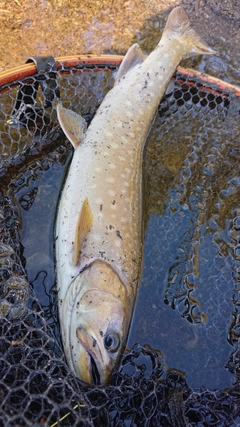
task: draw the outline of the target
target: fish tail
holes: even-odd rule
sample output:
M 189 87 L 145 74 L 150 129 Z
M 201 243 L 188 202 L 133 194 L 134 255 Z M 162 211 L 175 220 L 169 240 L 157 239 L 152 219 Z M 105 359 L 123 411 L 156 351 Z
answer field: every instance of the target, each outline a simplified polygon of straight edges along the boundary
M 168 18 L 164 31 L 163 35 L 169 35 L 171 32 L 171 37 L 175 38 L 182 42 L 184 49 L 184 53 L 183 58 L 200 54 L 212 54 L 217 53 L 209 47 L 195 31 L 191 28 L 190 23 L 186 14 L 181 6 L 178 6 L 173 9 Z

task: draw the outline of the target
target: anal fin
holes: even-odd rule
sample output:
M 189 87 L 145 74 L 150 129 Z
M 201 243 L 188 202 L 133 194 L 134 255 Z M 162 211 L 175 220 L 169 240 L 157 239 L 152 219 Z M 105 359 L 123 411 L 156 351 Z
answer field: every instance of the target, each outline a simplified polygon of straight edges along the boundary
M 74 250 L 74 254 L 73 261 L 75 267 L 78 263 L 80 259 L 81 250 L 85 239 L 86 239 L 87 235 L 93 226 L 94 218 L 87 198 L 86 198 L 83 203 L 81 210 L 79 214 L 75 233 Z

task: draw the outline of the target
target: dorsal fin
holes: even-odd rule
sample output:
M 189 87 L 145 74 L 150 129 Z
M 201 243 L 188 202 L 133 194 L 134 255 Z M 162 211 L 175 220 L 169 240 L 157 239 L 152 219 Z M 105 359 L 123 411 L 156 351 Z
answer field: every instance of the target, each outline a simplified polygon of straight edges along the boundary
M 74 267 L 78 264 L 80 257 L 81 250 L 85 239 L 86 239 L 87 235 L 93 226 L 94 218 L 87 197 L 83 202 L 82 206 L 81 211 L 79 214 L 75 232 L 74 253 L 73 260 Z
M 87 128 L 87 125 L 85 120 L 79 115 L 71 110 L 67 109 L 63 107 L 59 104 L 57 107 L 57 112 L 58 120 L 62 129 L 66 136 L 72 144 L 75 149 L 76 149 L 79 144 L 84 138 L 84 134 Z
M 143 53 L 139 45 L 136 43 L 131 46 L 124 57 L 116 76 L 115 83 L 121 78 L 128 72 L 137 65 L 142 63 L 145 60 L 147 56 L 143 54 Z

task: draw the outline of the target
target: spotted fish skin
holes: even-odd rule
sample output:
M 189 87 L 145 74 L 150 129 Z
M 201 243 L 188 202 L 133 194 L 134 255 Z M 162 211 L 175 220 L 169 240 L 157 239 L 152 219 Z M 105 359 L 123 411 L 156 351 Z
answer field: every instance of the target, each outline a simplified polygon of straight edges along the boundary
M 141 272 L 143 233 L 142 233 L 142 161 L 145 141 L 160 101 L 176 68 L 182 59 L 192 55 L 214 52 L 196 34 L 190 27 L 188 19 L 181 7 L 175 8 L 169 17 L 161 40 L 155 49 L 147 58 L 136 43 L 129 50 L 124 59 L 116 77 L 116 83 L 104 99 L 85 135 L 81 130 L 80 118 L 74 117 L 73 122 L 79 122 L 78 139 L 82 141 L 75 140 L 76 132 L 71 130 L 71 115 L 68 115 L 63 107 L 58 108 L 59 120 L 66 134 L 72 142 L 75 149 L 69 172 L 61 195 L 56 222 L 56 261 L 57 261 L 57 283 L 58 283 L 59 313 L 63 343 L 70 367 L 81 378 L 88 382 L 94 382 L 90 371 L 92 358 L 97 367 L 101 383 L 107 382 L 125 344 Z M 79 324 L 82 322 L 81 331 L 85 331 L 78 344 L 74 344 L 74 358 L 69 348 L 77 334 L 70 329 L 79 327 L 72 322 L 72 311 L 76 309 L 75 300 L 78 298 L 80 306 L 88 289 L 99 289 L 99 277 L 96 274 L 94 282 L 86 285 L 86 280 L 81 279 L 90 265 L 92 273 L 94 270 L 94 262 L 101 263 L 105 273 L 109 269 L 109 275 L 116 274 L 115 288 L 109 284 L 108 293 L 114 293 L 114 298 L 119 298 L 122 309 L 118 308 L 121 321 L 118 333 L 122 344 L 118 348 L 117 355 L 111 363 L 107 358 L 105 364 L 109 367 L 103 376 L 101 372 L 104 368 L 103 360 L 105 349 L 103 343 L 99 343 L 99 354 L 101 354 L 101 364 L 93 349 L 89 349 L 89 339 L 85 336 L 91 336 L 95 344 L 101 339 L 96 331 L 101 329 L 96 319 L 94 320 L 95 310 L 88 324 L 79 317 Z M 91 216 L 89 224 L 83 225 L 80 214 L 87 199 L 86 217 Z M 109 319 L 110 314 L 104 325 L 103 341 L 109 329 L 105 324 Z M 83 239 L 77 237 L 81 228 L 86 231 Z M 77 360 L 76 352 L 80 351 L 81 357 Z M 91 332 L 86 332 L 88 326 Z M 83 368 L 76 365 L 82 364 Z

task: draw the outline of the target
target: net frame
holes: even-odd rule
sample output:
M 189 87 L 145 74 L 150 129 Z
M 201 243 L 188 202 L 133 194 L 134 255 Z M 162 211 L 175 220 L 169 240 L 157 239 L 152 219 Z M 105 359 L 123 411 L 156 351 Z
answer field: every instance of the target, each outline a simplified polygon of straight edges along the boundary
M 104 67 L 115 68 L 119 67 L 124 57 L 120 55 L 103 55 L 99 56 L 95 55 L 91 55 L 83 56 L 56 57 L 56 69 L 57 71 L 64 67 L 62 74 L 66 74 L 68 69 L 76 68 L 76 71 L 81 68 L 87 72 L 87 68 L 94 68 L 97 73 L 97 67 Z M 201 72 L 191 69 L 184 68 L 180 66 L 177 69 L 181 75 L 190 81 L 190 78 L 201 80 L 202 84 L 199 85 L 199 88 L 203 87 L 210 92 L 217 91 L 221 91 L 219 93 L 230 92 L 235 96 L 240 96 L 240 88 L 229 83 Z M 0 73 L 0 92 L 7 90 L 6 85 L 14 86 L 14 82 L 33 76 L 37 73 L 37 67 L 35 63 L 28 63 Z

